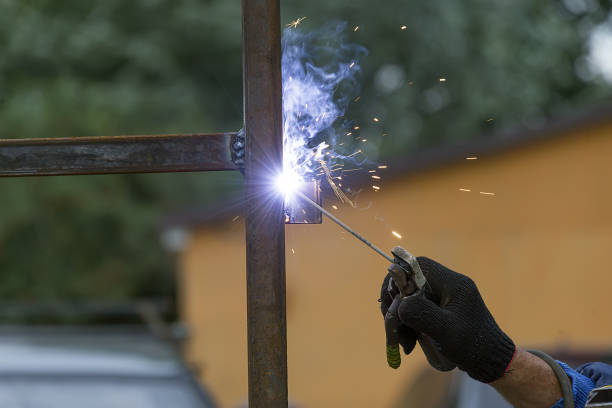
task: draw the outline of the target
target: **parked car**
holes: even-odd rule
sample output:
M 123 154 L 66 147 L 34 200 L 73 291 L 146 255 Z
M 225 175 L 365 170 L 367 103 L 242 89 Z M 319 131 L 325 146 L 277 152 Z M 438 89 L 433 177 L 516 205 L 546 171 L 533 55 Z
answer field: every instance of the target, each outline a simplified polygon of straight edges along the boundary
M 210 408 L 215 406 L 210 394 L 199 385 L 172 345 L 154 336 L 146 328 L 118 327 L 18 327 L 0 327 L 0 407 L 9 408 L 110 408 Z

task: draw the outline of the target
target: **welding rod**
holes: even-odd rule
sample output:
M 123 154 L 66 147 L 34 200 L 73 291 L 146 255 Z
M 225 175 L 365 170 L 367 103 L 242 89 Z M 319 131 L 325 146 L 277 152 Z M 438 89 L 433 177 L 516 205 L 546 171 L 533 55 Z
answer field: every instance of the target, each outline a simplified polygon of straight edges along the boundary
M 382 256 L 390 262 L 393 263 L 394 259 L 369 241 L 344 223 L 332 214 L 323 208 L 300 191 L 295 191 L 295 193 L 315 207 L 340 226 Z

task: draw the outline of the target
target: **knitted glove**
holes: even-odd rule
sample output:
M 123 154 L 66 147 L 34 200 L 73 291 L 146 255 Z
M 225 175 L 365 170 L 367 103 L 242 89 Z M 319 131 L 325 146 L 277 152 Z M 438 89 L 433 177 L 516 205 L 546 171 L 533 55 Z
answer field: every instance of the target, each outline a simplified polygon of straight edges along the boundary
M 417 332 L 428 334 L 437 344 L 443 355 L 476 380 L 486 383 L 494 381 L 503 376 L 515 353 L 515 344 L 498 326 L 486 306 L 475 284 L 469 277 L 455 272 L 432 260 L 424 257 L 419 257 L 418 261 L 427 280 L 423 296 L 409 296 L 403 299 L 398 309 L 398 315 L 404 326 L 400 340 L 406 354 L 410 353 L 416 344 Z M 386 276 L 381 291 L 381 306 L 384 316 L 393 299 L 387 289 L 390 276 Z

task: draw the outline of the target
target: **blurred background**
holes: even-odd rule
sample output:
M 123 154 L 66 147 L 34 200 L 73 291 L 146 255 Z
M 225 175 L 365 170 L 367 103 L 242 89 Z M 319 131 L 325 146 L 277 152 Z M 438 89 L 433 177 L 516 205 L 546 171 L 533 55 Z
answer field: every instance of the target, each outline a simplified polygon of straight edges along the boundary
M 345 115 L 358 129 L 370 167 L 386 166 L 374 191 L 370 182 L 356 179 L 350 187 L 357 198 L 357 208 L 341 207 L 339 213 L 381 246 L 399 244 L 393 230 L 403 237 L 399 243 L 475 277 L 499 321 L 513 338 L 548 351 L 563 349 L 569 359 L 605 358 L 612 330 L 601 328 L 606 317 L 591 303 L 606 296 L 577 297 L 599 280 L 608 283 L 604 259 L 612 243 L 609 186 L 612 131 L 612 25 L 608 0 L 528 1 L 413 1 L 313 0 L 308 2 L 282 1 L 283 25 L 305 16 L 298 29 L 309 32 L 331 21 L 347 21 L 346 40 L 366 48 L 357 95 Z M 81 325 L 110 327 L 114 337 L 142 324 L 157 337 L 173 338 L 173 361 L 186 371 L 184 359 L 221 406 L 240 406 L 246 399 L 246 362 L 243 229 L 239 205 L 223 213 L 217 209 L 238 201 L 243 177 L 234 173 L 123 175 L 0 179 L 0 307 L 0 317 L 6 326 L 31 340 L 57 332 L 29 332 L 31 326 Z M 19 138 L 234 131 L 242 127 L 241 2 L 214 0 L 0 1 L 0 138 Z M 324 225 L 287 227 L 290 394 L 297 406 L 406 406 L 404 392 L 419 376 L 424 360 L 416 355 L 400 374 L 386 371 L 383 351 L 384 335 L 375 300 L 385 265 L 324 221 Z M 593 318 L 574 330 L 569 316 L 546 308 L 552 301 L 573 297 Z M 320 304 L 342 308 L 355 292 L 364 303 L 362 315 L 351 314 L 343 324 L 327 320 Z M 329 358 L 339 353 L 352 362 L 346 367 L 330 367 Z M 587 278 L 575 272 L 586 260 L 598 274 Z M 338 271 L 357 271 L 349 284 L 333 274 Z M 541 321 L 532 316 L 534 304 L 541 307 Z M 325 205 L 341 206 L 332 198 Z

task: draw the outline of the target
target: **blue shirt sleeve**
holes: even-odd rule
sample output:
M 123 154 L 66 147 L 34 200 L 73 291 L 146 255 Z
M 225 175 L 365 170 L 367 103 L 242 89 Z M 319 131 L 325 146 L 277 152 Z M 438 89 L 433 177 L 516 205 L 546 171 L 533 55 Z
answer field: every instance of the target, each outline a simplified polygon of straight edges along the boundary
M 573 369 L 566 364 L 560 361 L 557 361 L 564 370 L 572 382 L 572 389 L 574 397 L 575 408 L 584 408 L 589 393 L 595 386 L 594 382 L 588 377 Z M 564 399 L 562 398 L 550 408 L 564 408 Z

